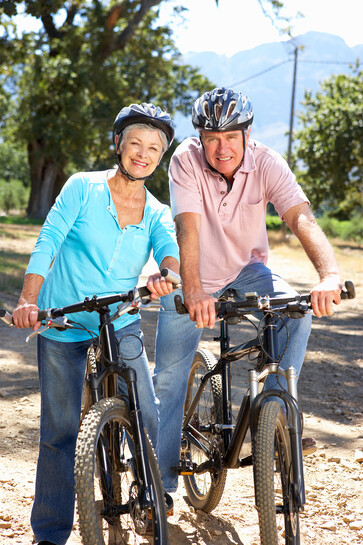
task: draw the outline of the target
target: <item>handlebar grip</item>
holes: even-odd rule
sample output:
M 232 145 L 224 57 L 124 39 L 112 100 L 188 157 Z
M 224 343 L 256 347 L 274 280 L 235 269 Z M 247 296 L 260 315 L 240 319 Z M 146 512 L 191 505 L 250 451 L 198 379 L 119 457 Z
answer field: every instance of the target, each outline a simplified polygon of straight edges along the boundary
M 146 286 L 142 286 L 144 287 L 139 287 L 138 290 L 140 297 L 145 298 L 143 297 L 148 297 L 151 293 L 147 288 Z M 132 301 L 132 299 L 129 300 Z
M 3 321 L 9 325 L 13 325 L 12 316 L 5 308 L 0 308 L 0 317 Z
M 355 289 L 354 285 L 352 281 L 345 281 L 345 285 L 346 291 L 342 290 L 341 293 L 341 299 L 354 299 L 356 296 Z
M 4 308 L 0 308 L 0 317 L 3 321 L 9 325 L 13 325 L 13 318 L 11 314 Z M 46 310 L 42 310 L 38 311 L 38 320 L 41 321 L 45 320 L 48 316 L 48 311 Z
M 175 307 L 178 314 L 188 314 L 188 310 L 187 309 L 182 302 L 182 299 L 180 295 L 176 295 L 174 298 Z
M 176 273 L 167 268 L 165 268 L 160 271 L 161 276 L 165 278 L 166 280 L 171 282 L 175 285 L 180 285 L 181 283 L 181 277 Z
M 48 316 L 48 311 L 46 310 L 39 310 L 38 313 L 38 321 L 42 321 L 46 319 Z

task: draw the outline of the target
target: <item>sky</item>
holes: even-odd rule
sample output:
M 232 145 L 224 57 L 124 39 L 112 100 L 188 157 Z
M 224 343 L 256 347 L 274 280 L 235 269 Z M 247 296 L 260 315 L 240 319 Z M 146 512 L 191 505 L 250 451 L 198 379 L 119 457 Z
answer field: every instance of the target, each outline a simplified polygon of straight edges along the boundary
M 175 43 L 182 54 L 192 51 L 211 51 L 230 56 L 239 51 L 251 49 L 264 43 L 277 42 L 283 39 L 271 22 L 262 12 L 258 0 L 220 0 L 217 8 L 215 0 L 170 0 L 161 4 L 161 20 L 169 23 L 173 6 L 181 4 L 190 11 L 184 14 L 185 24 L 172 23 Z M 362 23 L 363 19 L 363 0 L 299 0 L 284 0 L 286 15 L 294 17 L 298 11 L 302 12 L 306 17 L 294 19 L 292 36 L 296 36 L 311 31 L 325 32 L 339 36 L 351 47 L 363 43 Z
M 219 0 L 218 8 L 215 0 L 166 0 L 160 4 L 160 21 L 171 26 L 174 32 L 173 37 L 177 47 L 182 54 L 189 52 L 211 51 L 230 56 L 237 52 L 253 48 L 264 43 L 278 42 L 284 39 L 268 18 L 263 14 L 258 0 Z M 284 14 L 293 18 L 299 10 L 305 17 L 292 19 L 293 30 L 292 35 L 296 36 L 311 31 L 325 32 L 342 37 L 349 47 L 363 43 L 362 23 L 363 19 L 363 0 L 283 0 L 285 7 Z M 30 22 L 28 17 L 25 21 L 21 14 L 17 19 L 21 27 L 36 29 L 39 23 L 34 19 Z M 173 16 L 173 6 L 183 5 L 187 10 L 184 14 L 184 22 Z

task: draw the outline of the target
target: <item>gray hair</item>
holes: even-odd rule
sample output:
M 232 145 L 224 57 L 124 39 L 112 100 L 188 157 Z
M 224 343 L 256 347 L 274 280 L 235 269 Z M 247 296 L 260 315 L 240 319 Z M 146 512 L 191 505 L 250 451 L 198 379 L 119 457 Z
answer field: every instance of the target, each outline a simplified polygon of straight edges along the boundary
M 145 130 L 153 130 L 158 132 L 162 143 L 162 156 L 168 148 L 169 147 L 167 138 L 165 133 L 160 129 L 150 124 L 144 123 L 134 123 L 136 124 L 132 124 L 125 127 L 121 134 L 121 141 L 119 145 L 120 148 L 122 145 L 123 140 L 130 130 L 136 129 Z

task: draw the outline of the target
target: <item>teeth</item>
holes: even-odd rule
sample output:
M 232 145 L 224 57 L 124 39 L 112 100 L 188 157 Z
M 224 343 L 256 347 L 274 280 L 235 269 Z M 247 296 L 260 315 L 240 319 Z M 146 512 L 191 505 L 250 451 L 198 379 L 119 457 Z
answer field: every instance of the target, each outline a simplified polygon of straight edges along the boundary
M 132 161 L 136 164 L 144 167 L 147 166 L 147 163 L 143 163 L 138 161 L 133 160 L 135 161 Z
M 225 158 L 220 158 L 217 160 L 222 161 L 227 161 L 231 159 L 231 157 L 227 157 Z

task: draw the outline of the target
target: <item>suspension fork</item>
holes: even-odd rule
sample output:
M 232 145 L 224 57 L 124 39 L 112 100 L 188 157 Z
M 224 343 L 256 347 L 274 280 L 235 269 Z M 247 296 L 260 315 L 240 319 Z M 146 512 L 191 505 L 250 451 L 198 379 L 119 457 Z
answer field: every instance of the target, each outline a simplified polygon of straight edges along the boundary
M 105 390 L 109 398 L 117 394 L 117 377 L 113 374 L 108 373 L 112 365 L 118 359 L 117 344 L 113 324 L 109 322 L 110 314 L 110 309 L 106 306 L 99 309 L 100 319 L 99 331 L 102 359 L 101 366 L 103 369 L 100 374 L 100 369 L 96 368 L 94 373 L 89 374 L 89 386 L 91 394 L 92 402 L 94 404 L 101 400 L 105 395 Z M 104 427 L 97 444 L 97 455 L 100 468 L 100 477 L 102 490 L 106 492 L 104 495 L 104 502 L 105 512 L 106 514 L 113 505 L 113 483 L 112 474 L 114 469 L 113 462 L 119 458 L 119 443 L 117 439 L 119 435 L 119 428 L 118 424 L 112 425 L 109 424 Z
M 135 455 L 137 472 L 140 480 L 143 485 L 141 497 L 142 507 L 148 507 L 152 505 L 153 499 L 153 490 L 151 486 L 151 475 L 149 466 L 142 414 L 140 407 L 136 382 L 137 378 L 136 371 L 130 367 L 124 370 L 118 370 L 117 372 L 125 381 L 127 386 L 129 402 L 129 414 L 134 440 Z
M 118 349 L 113 324 L 109 322 L 110 312 L 108 307 L 100 308 L 100 323 L 99 330 L 102 349 L 104 370 L 100 376 L 90 376 L 90 385 L 94 404 L 102 398 L 102 382 L 106 383 L 108 398 L 117 395 L 117 374 L 126 382 L 128 393 L 129 411 L 130 421 L 134 439 L 135 454 L 137 473 L 143 485 L 141 500 L 144 508 L 151 505 L 152 499 L 151 477 L 148 462 L 145 436 L 136 383 L 136 372 L 133 368 L 122 369 L 113 362 L 118 362 Z M 110 497 L 112 497 L 112 470 L 112 460 L 118 460 L 120 455 L 119 432 L 119 427 L 117 423 L 116 426 L 107 426 L 104 433 L 100 436 L 97 447 L 99 462 L 102 469 L 102 485 L 104 489 L 111 492 Z M 102 377 L 104 372 L 107 375 L 103 382 Z
M 301 511 L 305 502 L 305 490 L 301 441 L 302 432 L 301 427 L 301 418 L 299 408 L 297 402 L 297 376 L 296 371 L 292 366 L 285 371 L 279 370 L 277 362 L 279 357 L 278 348 L 278 330 L 272 314 L 266 311 L 265 318 L 265 331 L 263 343 L 266 353 L 263 355 L 265 364 L 267 365 L 267 370 L 259 374 L 255 369 L 249 372 L 250 391 L 251 401 L 250 420 L 251 440 L 255 440 L 259 415 L 263 404 L 268 398 L 275 397 L 281 398 L 284 403 L 286 409 L 289 437 L 291 448 L 294 493 L 297 507 Z M 288 385 L 288 391 L 272 389 L 263 391 L 259 394 L 258 389 L 259 380 L 265 375 L 268 375 L 268 369 L 285 377 Z
M 292 460 L 293 483 L 295 500 L 298 509 L 302 511 L 305 500 L 305 490 L 301 441 L 301 421 L 299 409 L 296 400 L 287 392 L 280 390 L 270 390 L 262 391 L 253 401 L 251 408 L 250 419 L 251 438 L 254 442 L 256 435 L 259 415 L 263 404 L 265 400 L 271 397 L 280 397 L 286 405 L 288 428 L 291 448 Z

